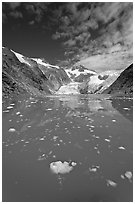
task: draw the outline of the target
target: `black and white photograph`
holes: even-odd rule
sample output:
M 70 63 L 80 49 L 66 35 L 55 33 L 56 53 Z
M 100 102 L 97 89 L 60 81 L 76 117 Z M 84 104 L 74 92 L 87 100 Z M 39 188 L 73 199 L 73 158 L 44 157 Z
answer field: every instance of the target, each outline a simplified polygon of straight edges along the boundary
M 122 2 L 114 1 L 110 2 L 80 1 L 47 1 L 38 2 L 34 1 L 23 2 L 2 1 L 1 5 L 2 31 L 2 47 L 1 51 L 2 67 L 2 166 L 2 202 L 133 202 L 133 1 Z

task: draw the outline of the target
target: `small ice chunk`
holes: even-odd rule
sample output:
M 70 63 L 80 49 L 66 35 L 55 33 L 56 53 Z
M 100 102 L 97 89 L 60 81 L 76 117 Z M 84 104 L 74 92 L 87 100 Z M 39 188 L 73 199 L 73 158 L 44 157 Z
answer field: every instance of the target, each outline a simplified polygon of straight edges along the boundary
M 88 139 L 83 140 L 86 142 L 91 141 Z
M 124 107 L 126 108 L 122 108 L 125 110 L 129 110 L 131 109 Z
M 56 158 L 56 155 L 51 156 L 54 158 Z
M 107 186 L 109 186 L 116 187 L 117 185 L 118 184 L 111 180 L 106 180 L 107 182 Z
M 61 173 L 59 174 L 64 174 L 68 173 L 73 170 L 73 166 L 70 166 L 68 162 L 64 161 L 65 162 L 57 161 L 56 162 L 52 162 L 50 165 L 50 168 L 53 173 L 57 174 Z
M 132 178 L 132 172 L 128 171 L 125 173 L 125 177 L 127 177 L 130 181 Z
M 114 120 L 113 118 L 112 122 L 116 122 L 115 118 Z
M 121 146 L 119 147 L 118 148 L 118 149 L 125 150 L 125 147 Z
M 105 139 L 106 142 L 110 142 L 110 139 Z
M 96 172 L 98 168 L 99 170 L 100 166 L 98 164 L 97 166 L 93 166 L 90 168 L 89 169 L 90 172 Z
M 39 156 L 38 160 L 41 161 L 46 159 L 46 156 L 44 152 L 43 154 Z
M 91 168 L 89 168 L 89 171 L 92 172 L 96 172 L 97 170 L 97 168 L 95 167 Z
M 96 140 L 97 139 L 101 138 L 99 136 L 95 136 Z
M 5 112 L 9 112 L 9 110 L 4 110 L 3 113 Z
M 43 138 L 38 139 L 41 141 L 42 141 L 45 139 Z
M 9 132 L 15 132 L 16 131 L 15 128 L 11 128 L 10 127 Z
M 78 164 L 76 162 L 72 162 L 71 164 L 72 166 L 76 166 Z
M 124 179 L 125 179 L 124 175 L 121 175 L 121 178 Z
M 19 115 L 20 114 L 19 110 L 17 113 L 16 111 L 16 115 Z
M 13 107 L 12 106 L 8 106 L 7 109 L 12 109 Z

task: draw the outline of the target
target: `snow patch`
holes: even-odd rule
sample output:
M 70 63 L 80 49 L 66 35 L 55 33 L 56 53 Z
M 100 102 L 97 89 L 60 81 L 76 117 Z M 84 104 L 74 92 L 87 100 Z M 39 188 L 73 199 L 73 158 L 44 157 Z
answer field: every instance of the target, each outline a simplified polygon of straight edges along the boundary
M 94 75 L 96 76 L 91 76 L 90 79 L 89 85 L 94 84 L 98 85 L 102 83 L 103 81 L 104 83 L 104 80 L 100 80 L 98 77 L 98 75 Z
M 85 75 L 90 74 L 95 74 L 95 72 L 93 71 L 87 70 L 89 69 L 84 69 L 83 71 L 79 71 L 79 69 L 77 68 L 73 70 L 72 68 L 69 69 L 65 69 L 65 71 L 70 78 L 73 74 L 75 79 L 77 77 L 81 74 Z
M 29 62 L 25 60 L 23 55 L 20 54 L 15 52 L 12 50 L 11 50 L 16 56 L 21 63 L 24 63 L 30 66 L 32 65 L 28 63 Z
M 52 65 L 48 63 L 43 62 L 43 60 L 39 58 L 30 58 L 35 61 L 39 64 L 45 66 L 53 67 L 59 69 L 59 66 Z

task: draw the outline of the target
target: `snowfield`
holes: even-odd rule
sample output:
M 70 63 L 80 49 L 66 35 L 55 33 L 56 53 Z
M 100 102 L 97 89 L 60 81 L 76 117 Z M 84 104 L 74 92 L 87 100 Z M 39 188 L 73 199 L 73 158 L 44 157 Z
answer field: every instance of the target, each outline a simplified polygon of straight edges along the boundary
M 24 56 L 20 54 L 15 52 L 12 50 L 11 50 L 16 56 L 21 63 L 24 63 L 30 66 L 32 65 L 28 62 L 28 61 L 24 59 Z

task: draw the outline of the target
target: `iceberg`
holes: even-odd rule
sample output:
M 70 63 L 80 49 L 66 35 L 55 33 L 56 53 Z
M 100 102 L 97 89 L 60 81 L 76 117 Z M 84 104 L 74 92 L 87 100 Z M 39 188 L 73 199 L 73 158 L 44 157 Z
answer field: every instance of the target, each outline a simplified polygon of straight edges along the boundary
M 50 168 L 52 172 L 52 173 L 59 174 L 64 174 L 68 173 L 73 170 L 73 167 L 77 165 L 76 164 L 75 162 L 71 162 L 71 163 L 71 165 L 69 164 L 70 162 L 66 162 L 66 161 L 63 162 L 59 161 L 55 161 L 57 162 L 53 162 L 50 164 Z

